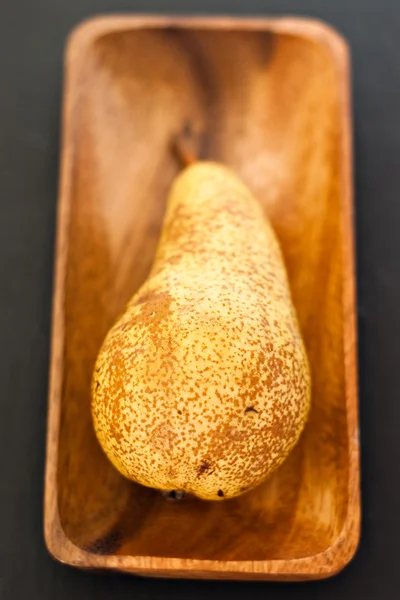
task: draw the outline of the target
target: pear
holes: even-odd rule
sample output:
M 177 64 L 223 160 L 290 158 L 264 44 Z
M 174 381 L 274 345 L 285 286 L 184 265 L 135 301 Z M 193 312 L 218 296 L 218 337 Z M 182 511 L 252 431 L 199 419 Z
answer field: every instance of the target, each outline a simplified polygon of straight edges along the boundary
M 219 500 L 237 496 L 258 485 L 282 463 L 298 440 L 306 422 L 310 404 L 310 376 L 308 362 L 291 297 L 286 271 L 278 241 L 258 202 L 233 171 L 217 163 L 198 162 L 185 168 L 174 182 L 170 194 L 163 228 L 153 267 L 146 281 L 129 302 L 125 311 L 108 333 L 97 358 L 92 383 L 92 414 L 97 437 L 107 456 L 124 476 L 143 485 L 163 490 L 185 491 L 206 500 Z

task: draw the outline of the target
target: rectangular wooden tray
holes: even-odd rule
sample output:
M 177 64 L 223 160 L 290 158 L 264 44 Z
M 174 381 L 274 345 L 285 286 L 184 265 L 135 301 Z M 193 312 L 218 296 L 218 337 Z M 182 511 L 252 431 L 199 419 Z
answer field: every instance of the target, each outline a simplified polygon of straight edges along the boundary
M 62 562 L 84 568 L 109 569 L 154 576 L 243 579 L 312 579 L 330 576 L 343 568 L 352 557 L 358 544 L 360 516 L 354 272 L 353 254 L 349 82 L 349 62 L 346 44 L 334 30 L 318 22 L 294 18 L 254 19 L 116 16 L 91 19 L 74 30 L 67 47 L 62 153 L 54 301 L 45 496 L 45 539 L 50 552 Z M 179 503 L 165 501 L 157 492 L 131 483 L 120 476 L 104 456 L 96 440 L 90 416 L 90 379 L 96 354 L 108 328 L 148 273 L 161 227 L 167 191 L 180 167 L 170 148 L 171 139 L 188 121 L 204 130 L 201 156 L 230 164 L 254 191 L 271 219 L 282 244 L 295 302 L 312 367 L 313 393 L 311 417 L 298 446 L 281 468 L 264 485 L 236 499 L 219 503 L 190 500 Z

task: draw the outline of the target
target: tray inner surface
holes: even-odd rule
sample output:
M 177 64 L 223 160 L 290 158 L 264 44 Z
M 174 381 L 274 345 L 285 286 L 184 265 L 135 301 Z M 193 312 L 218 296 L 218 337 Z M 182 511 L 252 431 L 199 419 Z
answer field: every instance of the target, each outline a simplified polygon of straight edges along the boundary
M 334 58 L 327 46 L 300 36 L 253 31 L 182 30 L 174 27 L 123 31 L 100 36 L 89 44 L 74 72 L 72 135 L 71 206 L 65 304 L 65 356 L 58 473 L 59 508 L 62 528 L 75 545 L 95 553 L 228 560 L 290 559 L 315 554 L 328 548 L 341 532 L 347 512 L 348 450 L 345 396 L 342 290 L 343 282 L 340 192 L 341 127 L 338 80 Z M 227 502 L 209 503 L 192 499 L 181 502 L 167 502 L 155 491 L 135 485 L 121 477 L 106 459 L 95 438 L 90 417 L 90 379 L 97 352 L 107 330 L 149 271 L 162 223 L 168 188 L 180 167 L 170 149 L 171 137 L 188 122 L 203 131 L 201 156 L 230 164 L 254 191 L 270 217 L 283 246 L 295 303 L 312 365 L 313 401 L 311 416 L 304 435 L 289 459 L 270 479 L 251 493 Z

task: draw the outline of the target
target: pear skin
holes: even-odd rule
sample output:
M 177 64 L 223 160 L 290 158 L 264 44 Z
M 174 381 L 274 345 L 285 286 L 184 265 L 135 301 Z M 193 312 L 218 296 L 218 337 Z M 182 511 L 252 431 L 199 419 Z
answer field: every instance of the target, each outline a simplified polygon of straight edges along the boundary
M 311 385 L 308 361 L 292 301 L 287 275 L 278 241 L 257 200 L 231 170 L 216 163 L 199 162 L 188 167 L 177 177 L 170 192 L 164 224 L 154 263 L 147 280 L 129 302 L 124 313 L 108 333 L 97 358 L 92 383 L 92 414 L 97 437 L 107 456 L 124 476 L 143 485 L 164 490 L 181 490 L 209 500 L 221 500 L 239 495 L 259 484 L 283 462 L 298 440 L 306 421 L 310 405 Z

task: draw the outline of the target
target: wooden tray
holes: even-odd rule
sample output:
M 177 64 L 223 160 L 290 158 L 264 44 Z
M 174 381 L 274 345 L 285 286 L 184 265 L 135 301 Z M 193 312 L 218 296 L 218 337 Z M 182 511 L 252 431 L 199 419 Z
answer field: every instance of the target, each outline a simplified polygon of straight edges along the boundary
M 341 37 L 326 25 L 305 19 L 252 19 L 117 16 L 92 19 L 75 29 L 67 48 L 61 179 L 55 281 L 45 499 L 45 537 L 50 552 L 60 561 L 83 568 L 110 569 L 155 576 L 242 579 L 310 579 L 327 577 L 342 569 L 354 554 L 358 543 L 360 518 L 354 274 L 353 253 L 348 50 Z M 157 492 L 131 483 L 121 477 L 104 456 L 94 436 L 90 413 L 90 381 L 94 360 L 107 329 L 148 273 L 161 227 L 167 190 L 180 167 L 170 148 L 171 139 L 188 121 L 204 132 L 201 156 L 230 164 L 252 188 L 272 220 L 283 247 L 294 298 L 312 366 L 313 398 L 311 417 L 301 441 L 284 465 L 259 488 L 234 500 L 218 503 L 189 500 L 179 503 L 164 500 Z

